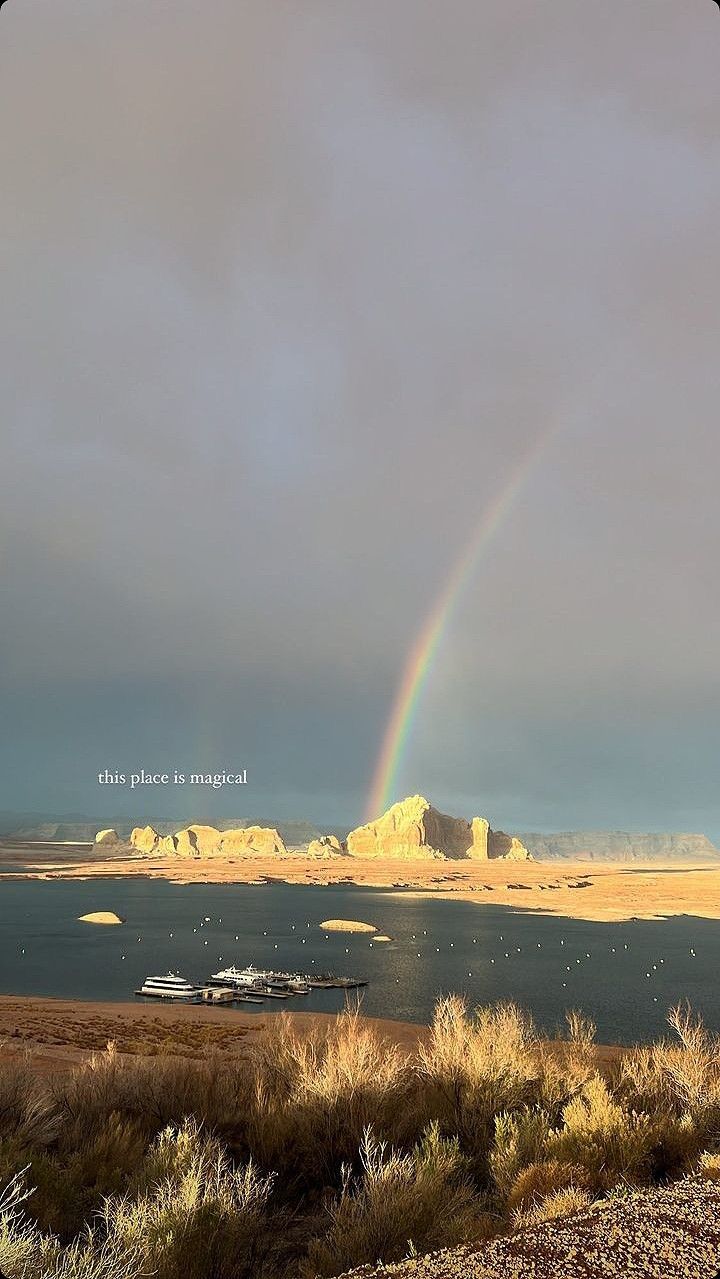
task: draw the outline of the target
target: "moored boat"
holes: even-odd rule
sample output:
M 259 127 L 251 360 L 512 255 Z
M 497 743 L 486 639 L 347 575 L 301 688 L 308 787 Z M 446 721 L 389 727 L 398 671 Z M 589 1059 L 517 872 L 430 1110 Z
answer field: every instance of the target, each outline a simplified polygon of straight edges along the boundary
M 201 992 L 201 988 L 178 974 L 170 972 L 164 976 L 147 977 L 137 994 L 148 997 L 154 997 L 167 999 L 188 1000 L 198 998 Z

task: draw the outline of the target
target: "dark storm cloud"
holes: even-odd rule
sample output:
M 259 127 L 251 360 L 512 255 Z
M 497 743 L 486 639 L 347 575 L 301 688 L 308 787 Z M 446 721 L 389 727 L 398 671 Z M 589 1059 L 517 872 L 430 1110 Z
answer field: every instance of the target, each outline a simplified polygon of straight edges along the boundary
M 403 769 L 403 783 L 515 825 L 606 824 L 720 827 L 709 758 L 720 608 L 714 588 L 717 472 L 718 150 L 720 32 L 708 4 L 449 3 L 234 3 L 37 2 L 6 7 L 0 39 L 0 271 L 0 380 L 4 435 L 0 498 L 3 562 L 2 684 L 12 724 L 2 802 L 9 806 L 88 808 L 97 798 L 86 780 L 104 743 L 126 762 L 136 749 L 157 759 L 203 748 L 219 768 L 234 750 L 256 764 L 258 808 L 352 821 L 359 815 L 391 695 L 416 631 L 486 504 L 503 485 L 536 434 L 559 417 L 564 426 L 472 580 L 443 643 Z

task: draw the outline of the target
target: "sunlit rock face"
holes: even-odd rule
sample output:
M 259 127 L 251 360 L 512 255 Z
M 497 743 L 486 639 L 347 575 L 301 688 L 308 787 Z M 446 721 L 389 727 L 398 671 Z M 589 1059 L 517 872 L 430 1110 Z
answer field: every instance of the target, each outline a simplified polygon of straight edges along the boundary
M 334 835 L 324 835 L 310 842 L 307 849 L 308 856 L 323 858 L 331 857 L 341 855 L 344 851 L 343 847 L 339 839 Z
M 134 828 L 131 833 L 130 842 L 133 848 L 142 853 L 148 854 L 154 851 L 160 838 L 158 832 L 150 825 L 140 828 Z
M 220 850 L 222 855 L 253 853 L 259 855 L 285 855 L 288 851 L 277 829 L 257 826 L 250 827 L 233 829 L 223 832 L 220 838 Z
M 152 826 L 133 829 L 131 836 L 131 845 L 138 851 L 144 854 L 166 855 L 184 858 L 207 858 L 238 855 L 285 855 L 288 851 L 277 829 L 253 826 L 222 831 L 207 825 L 193 824 L 170 835 L 161 836 Z
M 396 803 L 379 818 L 352 831 L 347 838 L 347 850 L 350 855 L 360 858 L 382 857 L 388 859 L 436 858 L 485 860 L 503 858 L 515 860 L 527 859 L 530 855 L 518 839 L 491 830 L 486 818 L 476 817 L 471 822 L 439 812 L 424 797 L 416 795 Z

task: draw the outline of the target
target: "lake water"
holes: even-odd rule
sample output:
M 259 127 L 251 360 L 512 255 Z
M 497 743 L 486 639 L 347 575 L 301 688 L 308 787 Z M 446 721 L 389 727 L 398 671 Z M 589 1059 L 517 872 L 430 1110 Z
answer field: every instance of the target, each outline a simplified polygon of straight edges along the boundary
M 662 1034 L 668 1007 L 684 998 L 714 1027 L 720 1029 L 717 975 L 720 970 L 720 922 L 692 918 L 613 924 L 544 917 L 501 907 L 416 897 L 357 887 L 301 887 L 289 885 L 176 885 L 156 880 L 122 879 L 95 881 L 1 881 L 0 886 L 0 990 L 4 993 L 126 1001 L 146 976 L 174 969 L 197 981 L 232 963 L 346 974 L 368 979 L 362 1003 L 367 1014 L 426 1023 L 439 994 L 460 991 L 474 1004 L 512 998 L 531 1011 L 545 1032 L 561 1025 L 565 1008 L 579 1007 L 595 1019 L 602 1042 L 634 1042 Z M 328 918 L 364 919 L 393 936 L 393 943 L 371 945 L 367 936 L 323 933 L 317 924 Z M 332 1011 L 344 1006 L 342 991 L 315 991 L 285 1003 L 269 1001 L 259 1011 L 284 1008 Z M 78 915 L 105 908 L 126 918 L 125 926 L 108 928 L 79 923 Z M 242 1015 L 253 1014 L 252 1006 L 242 1005 Z

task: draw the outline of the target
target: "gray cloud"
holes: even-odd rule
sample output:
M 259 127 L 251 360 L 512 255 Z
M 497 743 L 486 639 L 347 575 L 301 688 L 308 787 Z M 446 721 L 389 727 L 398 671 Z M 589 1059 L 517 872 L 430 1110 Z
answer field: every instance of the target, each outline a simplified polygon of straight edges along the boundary
M 0 802 L 79 809 L 98 799 L 87 778 L 103 749 L 163 757 L 202 747 L 220 768 L 233 750 L 256 762 L 257 807 L 351 822 L 359 816 L 394 688 L 417 631 L 475 524 L 540 430 L 559 418 L 563 426 L 458 603 L 420 709 L 400 780 L 444 803 L 479 808 L 506 825 L 610 824 L 720 828 L 711 756 L 720 606 L 714 586 L 717 536 L 717 215 L 720 202 L 718 28 L 711 6 L 495 3 L 278 3 L 38 0 L 4 9 L 0 37 L 0 163 L 9 195 L 0 207 L 0 391 L 3 407 L 0 533 L 4 550 L 1 692 L 10 729 Z

